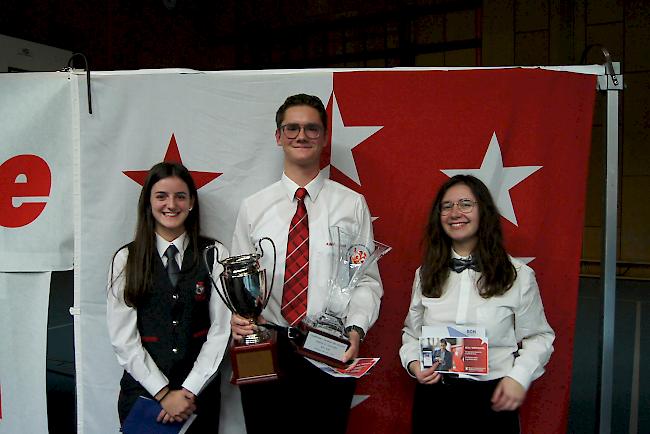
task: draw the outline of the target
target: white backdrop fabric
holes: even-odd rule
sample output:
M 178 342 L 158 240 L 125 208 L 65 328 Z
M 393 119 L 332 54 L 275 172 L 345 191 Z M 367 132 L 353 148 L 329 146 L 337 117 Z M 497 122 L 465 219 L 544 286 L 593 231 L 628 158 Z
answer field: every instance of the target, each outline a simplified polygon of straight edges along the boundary
M 18 227 L 0 226 L 0 271 L 25 272 L 67 270 L 72 269 L 73 247 L 72 181 L 72 109 L 71 96 L 74 89 L 71 85 L 68 74 L 56 73 L 27 73 L 23 74 L 0 74 L 0 165 L 17 156 L 28 155 L 44 160 L 51 173 L 51 187 L 49 197 L 38 197 L 12 198 L 12 208 L 18 208 L 25 203 L 44 202 L 45 207 L 40 215 L 29 224 Z M 24 172 L 14 178 L 0 182 L 0 200 L 5 204 L 9 195 L 15 191 L 14 183 L 21 184 L 31 181 Z M 7 210 L 3 209 L 3 220 L 8 218 Z
M 0 365 L 0 386 L 2 406 L 0 424 L 0 434 L 37 433 L 48 433 L 46 398 L 46 345 L 49 293 L 51 272 L 35 273 L 8 273 L 0 272 Z
M 79 434 L 97 434 L 117 431 L 118 425 L 116 406 L 121 372 L 109 343 L 105 321 L 106 282 L 111 255 L 121 246 L 133 238 L 137 202 L 141 186 L 122 172 L 146 170 L 164 158 L 173 134 L 183 163 L 191 170 L 222 173 L 220 177 L 199 189 L 203 234 L 217 238 L 229 247 L 240 201 L 246 196 L 279 179 L 282 172 L 282 151 L 274 142 L 274 113 L 286 96 L 301 92 L 317 94 L 326 102 L 332 89 L 332 74 L 327 72 L 264 73 L 219 72 L 215 73 L 184 73 L 162 71 L 156 72 L 92 74 L 93 115 L 84 110 L 85 92 L 85 77 L 79 77 L 80 125 L 81 204 L 80 245 L 75 258 L 79 276 L 77 300 L 80 311 L 76 329 L 77 385 L 79 404 Z M 243 433 L 238 390 L 227 382 L 230 374 L 224 373 L 222 421 L 220 433 Z

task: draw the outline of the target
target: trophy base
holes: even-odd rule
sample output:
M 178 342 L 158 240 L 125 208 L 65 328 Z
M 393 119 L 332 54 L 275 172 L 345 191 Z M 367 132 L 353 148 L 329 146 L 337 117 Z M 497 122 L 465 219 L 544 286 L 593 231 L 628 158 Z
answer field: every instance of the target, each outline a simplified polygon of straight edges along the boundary
M 305 341 L 296 349 L 297 353 L 309 358 L 337 368 L 346 368 L 350 364 L 340 361 L 350 345 L 350 341 L 336 331 L 323 327 L 319 327 L 304 321 L 299 325 L 305 336 Z
M 230 350 L 233 373 L 231 383 L 237 385 L 251 384 L 276 380 L 278 377 L 277 346 L 277 335 L 275 331 L 269 331 L 267 339 L 257 343 L 247 344 L 244 342 L 231 342 L 230 346 Z

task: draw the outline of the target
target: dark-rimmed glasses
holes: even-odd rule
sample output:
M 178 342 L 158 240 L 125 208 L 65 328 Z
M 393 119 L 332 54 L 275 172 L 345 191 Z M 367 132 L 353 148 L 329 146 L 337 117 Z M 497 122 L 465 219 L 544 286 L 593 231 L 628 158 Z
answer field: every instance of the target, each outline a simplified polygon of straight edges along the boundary
M 449 214 L 453 210 L 454 206 L 458 206 L 459 211 L 465 214 L 470 213 L 477 202 L 467 199 L 461 199 L 460 201 L 454 202 L 447 201 L 440 204 L 440 214 L 444 216 Z
M 293 139 L 297 138 L 302 128 L 306 137 L 310 139 L 314 139 L 319 138 L 324 128 L 321 125 L 312 123 L 302 125 L 295 123 L 288 123 L 280 126 L 279 128 L 284 134 L 288 139 Z

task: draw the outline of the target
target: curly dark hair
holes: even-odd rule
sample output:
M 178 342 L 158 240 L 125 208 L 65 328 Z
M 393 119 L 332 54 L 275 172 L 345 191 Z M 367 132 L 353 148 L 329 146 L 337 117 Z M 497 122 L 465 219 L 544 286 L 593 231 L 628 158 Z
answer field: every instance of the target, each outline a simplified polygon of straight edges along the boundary
M 322 101 L 319 97 L 313 95 L 303 94 L 296 94 L 286 98 L 285 102 L 279 107 L 276 113 L 276 125 L 279 129 L 284 119 L 284 116 L 287 109 L 294 106 L 300 106 L 302 105 L 312 107 L 318 111 L 321 121 L 325 130 L 327 130 L 328 122 L 327 113 Z
M 432 205 L 423 241 L 425 251 L 420 273 L 422 292 L 425 297 L 439 298 L 442 294 L 443 287 L 450 273 L 449 265 L 451 257 L 452 241 L 443 229 L 440 219 L 440 206 L 445 193 L 456 184 L 464 184 L 471 190 L 476 199 L 479 213 L 478 242 L 472 255 L 476 257 L 481 271 L 481 276 L 478 281 L 478 288 L 480 295 L 484 298 L 488 298 L 506 293 L 512 286 L 517 276 L 517 272 L 508 255 L 503 245 L 503 236 L 500 221 L 500 215 L 488 189 L 483 182 L 471 175 L 455 175 L 441 186 Z

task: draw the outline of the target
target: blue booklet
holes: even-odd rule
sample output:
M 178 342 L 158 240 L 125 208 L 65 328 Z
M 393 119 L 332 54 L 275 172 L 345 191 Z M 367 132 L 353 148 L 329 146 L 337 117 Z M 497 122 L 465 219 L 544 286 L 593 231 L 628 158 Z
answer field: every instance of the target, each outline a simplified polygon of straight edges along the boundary
M 125 434 L 184 434 L 196 417 L 196 414 L 191 415 L 186 422 L 161 423 L 157 422 L 156 419 L 162 408 L 158 402 L 152 399 L 141 396 L 139 396 L 123 424 L 122 431 Z

